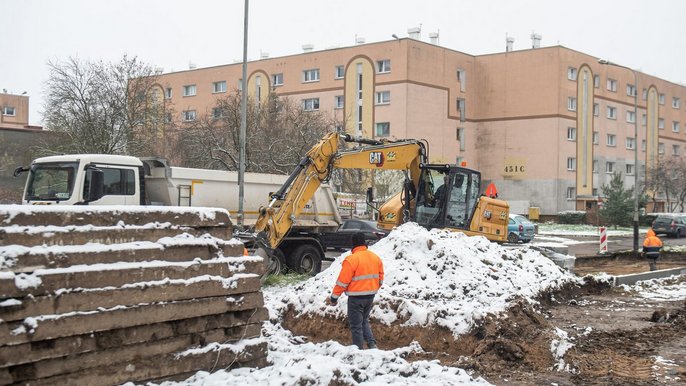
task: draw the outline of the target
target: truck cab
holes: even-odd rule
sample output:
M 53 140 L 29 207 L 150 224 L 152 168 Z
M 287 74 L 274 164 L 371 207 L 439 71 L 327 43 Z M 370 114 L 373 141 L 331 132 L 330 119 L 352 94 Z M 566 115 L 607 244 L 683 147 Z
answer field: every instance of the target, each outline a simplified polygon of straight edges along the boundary
M 145 203 L 144 196 L 142 189 L 143 163 L 135 157 L 114 155 L 95 155 L 84 154 L 78 155 L 51 156 L 35 159 L 28 169 L 29 173 L 22 199 L 23 204 L 43 205 L 56 204 L 66 205 L 81 204 L 106 205 L 140 205 Z

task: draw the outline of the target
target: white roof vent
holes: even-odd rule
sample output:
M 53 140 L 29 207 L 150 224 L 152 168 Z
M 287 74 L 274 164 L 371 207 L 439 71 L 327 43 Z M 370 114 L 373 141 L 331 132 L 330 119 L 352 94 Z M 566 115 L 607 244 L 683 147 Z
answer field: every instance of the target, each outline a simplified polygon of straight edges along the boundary
M 269 52 L 266 52 L 260 51 L 260 59 L 265 59 L 269 58 Z
M 532 48 L 540 48 L 540 43 L 542 39 L 542 35 L 534 33 L 532 33 L 530 37 L 531 37 L 532 43 Z
M 437 32 L 431 32 L 433 33 L 429 33 L 429 35 L 430 43 L 434 45 L 439 45 L 439 33 Z
M 420 40 L 421 38 L 421 27 L 412 27 L 414 28 L 409 28 L 407 31 L 410 39 Z
M 189 70 L 192 70 L 197 68 L 197 65 L 196 64 L 191 62 L 190 60 L 188 66 Z
M 506 52 L 509 52 L 513 51 L 513 46 L 515 39 L 512 37 L 506 37 Z
M 303 47 L 302 48 L 303 52 L 309 52 L 313 51 L 314 47 L 314 45 L 312 44 L 305 44 L 301 46 Z
M 366 41 L 364 37 L 360 36 L 356 36 L 355 39 L 355 43 L 358 44 L 364 44 Z
M 162 67 L 155 67 L 154 72 L 157 75 L 162 74 L 164 72 L 164 68 Z

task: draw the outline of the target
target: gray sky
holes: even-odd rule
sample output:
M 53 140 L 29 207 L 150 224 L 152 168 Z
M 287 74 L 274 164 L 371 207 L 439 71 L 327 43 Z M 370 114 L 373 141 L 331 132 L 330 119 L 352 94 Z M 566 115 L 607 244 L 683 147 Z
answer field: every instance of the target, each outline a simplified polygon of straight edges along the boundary
M 482 54 L 504 51 L 506 34 L 515 38 L 515 50 L 531 47 L 529 35 L 534 31 L 543 36 L 542 46 L 560 45 L 622 64 L 677 83 L 686 83 L 686 0 L 578 0 L 574 1 L 512 0 L 427 0 L 421 1 L 388 0 L 250 0 L 249 58 L 258 60 L 261 50 L 273 57 L 299 53 L 303 44 L 314 44 L 315 50 L 354 44 L 356 34 L 369 42 L 389 40 L 393 33 L 404 38 L 409 27 L 422 26 L 422 38 L 428 40 L 428 33 L 439 31 L 441 46 L 472 54 Z M 163 67 L 165 72 L 187 69 L 190 62 L 202 67 L 231 63 L 242 58 L 243 0 L 0 0 L 0 88 L 16 94 L 26 91 L 31 98 L 30 123 L 42 124 L 43 85 L 48 75 L 46 63 L 74 56 L 84 59 L 115 61 L 124 55 L 135 56 L 156 67 Z

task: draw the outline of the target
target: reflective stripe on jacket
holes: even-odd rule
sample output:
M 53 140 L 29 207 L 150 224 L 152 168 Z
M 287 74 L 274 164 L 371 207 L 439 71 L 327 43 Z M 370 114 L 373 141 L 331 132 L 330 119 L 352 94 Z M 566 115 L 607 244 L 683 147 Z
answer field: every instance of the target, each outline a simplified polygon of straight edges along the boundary
M 349 296 L 355 296 L 372 295 L 377 293 L 383 282 L 384 276 L 383 264 L 378 255 L 368 250 L 366 246 L 358 246 L 353 249 L 351 255 L 347 256 L 343 262 L 342 267 L 332 293 L 331 298 L 336 300 L 344 291 Z

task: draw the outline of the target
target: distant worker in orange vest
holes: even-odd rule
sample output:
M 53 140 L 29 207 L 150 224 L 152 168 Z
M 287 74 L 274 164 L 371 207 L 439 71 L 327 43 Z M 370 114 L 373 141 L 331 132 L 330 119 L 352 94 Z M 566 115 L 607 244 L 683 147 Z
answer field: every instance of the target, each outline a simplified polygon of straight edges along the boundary
M 660 255 L 660 251 L 663 245 L 662 241 L 658 238 L 653 230 L 649 229 L 647 232 L 647 235 L 643 243 L 643 251 L 645 255 L 649 260 L 650 270 L 652 271 L 656 270 L 656 261 Z
M 342 263 L 342 267 L 331 295 L 326 300 L 327 305 L 336 305 L 340 296 L 344 291 L 348 296 L 348 320 L 353 342 L 359 349 L 363 349 L 363 344 L 365 340 L 369 349 L 378 348 L 369 323 L 369 316 L 371 312 L 375 295 L 381 287 L 384 277 L 383 264 L 379 256 L 367 249 L 364 233 L 358 232 L 353 235 L 352 240 L 353 247 L 352 252 Z
M 497 190 L 494 184 L 495 183 L 490 183 L 487 187 L 485 191 L 485 195 L 491 198 L 496 198 L 498 197 L 497 192 Z

